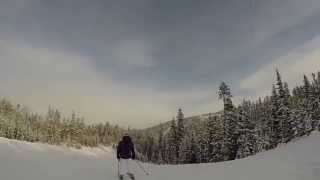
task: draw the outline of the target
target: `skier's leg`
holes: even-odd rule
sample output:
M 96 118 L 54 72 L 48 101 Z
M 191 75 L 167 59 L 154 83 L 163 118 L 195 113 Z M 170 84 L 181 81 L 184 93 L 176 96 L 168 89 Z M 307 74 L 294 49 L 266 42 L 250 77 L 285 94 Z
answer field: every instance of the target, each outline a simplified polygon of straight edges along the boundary
M 123 175 L 119 175 L 119 179 L 122 180 L 124 180 L 124 176 Z
M 127 165 L 125 164 L 127 164 L 125 159 L 121 159 L 120 157 L 119 164 L 120 162 L 119 167 L 119 176 L 120 180 L 123 180 L 124 179 L 124 175 L 127 174 Z
M 132 166 L 133 164 L 131 159 L 128 159 L 128 167 L 127 165 L 128 169 L 127 168 L 128 172 L 127 173 L 129 177 L 133 180 L 135 180 L 134 174 L 131 172 L 132 168 Z
M 130 180 L 135 180 L 135 178 L 134 174 L 130 173 L 128 173 L 128 176 L 132 179 Z

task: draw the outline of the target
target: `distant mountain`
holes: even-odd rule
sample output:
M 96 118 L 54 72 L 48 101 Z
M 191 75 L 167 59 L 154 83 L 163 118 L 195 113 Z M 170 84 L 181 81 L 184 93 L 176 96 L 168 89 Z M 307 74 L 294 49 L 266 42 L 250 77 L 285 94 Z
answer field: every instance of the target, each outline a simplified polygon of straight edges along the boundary
M 184 122 L 185 128 L 190 129 L 198 128 L 199 124 L 203 123 L 208 120 L 210 114 L 213 116 L 221 116 L 222 112 L 223 111 L 218 111 L 220 112 L 208 113 L 187 117 L 185 117 Z M 159 124 L 160 125 L 153 126 L 142 130 L 142 134 L 143 133 L 148 136 L 151 136 L 157 138 L 159 134 L 161 127 L 163 128 L 164 134 L 165 134 L 169 131 L 171 123 L 171 121 L 167 121 L 167 122 Z

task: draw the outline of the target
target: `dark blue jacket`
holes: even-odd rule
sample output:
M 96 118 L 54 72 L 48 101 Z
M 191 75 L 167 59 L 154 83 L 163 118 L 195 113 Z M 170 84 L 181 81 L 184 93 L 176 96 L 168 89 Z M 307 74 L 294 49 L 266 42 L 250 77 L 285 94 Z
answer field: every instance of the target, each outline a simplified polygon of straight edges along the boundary
M 124 136 L 122 140 L 123 141 L 120 141 L 117 147 L 117 158 L 120 159 L 120 158 L 123 159 L 135 159 L 135 155 L 134 144 L 132 142 L 131 138 L 128 136 Z

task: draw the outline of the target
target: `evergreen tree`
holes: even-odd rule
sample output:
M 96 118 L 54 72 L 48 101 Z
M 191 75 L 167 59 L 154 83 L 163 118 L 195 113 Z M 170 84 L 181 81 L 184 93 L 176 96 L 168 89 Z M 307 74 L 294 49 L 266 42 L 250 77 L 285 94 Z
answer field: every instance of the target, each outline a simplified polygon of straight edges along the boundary
M 223 140 L 223 128 L 221 123 L 215 115 L 213 118 L 211 114 L 209 114 L 209 118 L 207 122 L 207 131 L 206 136 L 207 134 L 207 138 L 206 142 L 208 143 L 208 150 L 207 154 L 208 158 L 208 162 L 218 162 L 223 160 L 223 154 L 222 150 Z
M 238 109 L 238 113 L 239 131 L 239 135 L 238 144 L 239 148 L 237 154 L 237 158 L 242 158 L 255 154 L 257 150 L 257 143 L 256 139 L 255 126 L 251 120 L 249 119 L 248 112 L 247 112 L 249 109 L 246 101 L 243 102 L 243 107 L 240 106 Z M 243 108 L 248 107 L 246 109 Z
M 318 129 L 320 132 L 320 72 L 318 72 L 318 76 L 317 77 L 315 73 L 312 74 L 313 78 L 313 98 L 314 96 L 313 103 L 313 118 L 314 120 L 313 125 L 313 129 Z
M 279 100 L 278 94 L 274 85 L 273 85 L 272 89 L 271 102 L 271 116 L 270 120 L 271 132 L 270 147 L 273 148 L 277 147 L 278 144 L 281 143 L 281 133 L 282 135 L 280 119 L 278 117 L 278 111 L 280 108 Z
M 224 139 L 225 137 L 224 144 L 224 149 L 227 160 L 234 160 L 236 157 L 238 147 L 237 142 L 238 137 L 238 133 L 235 115 L 234 111 L 234 107 L 231 99 L 232 97 L 230 90 L 230 88 L 223 82 L 222 82 L 219 89 L 219 99 L 223 99 L 224 107 L 224 112 L 223 116 L 224 122 Z
M 177 139 L 177 127 L 175 119 L 173 118 L 171 122 L 170 129 L 168 137 L 167 155 L 168 157 L 167 159 L 169 163 L 177 163 L 177 159 L 178 147 L 176 139 Z
M 181 108 L 180 110 L 179 108 L 177 115 L 177 121 L 176 138 L 177 147 L 176 150 L 176 156 L 177 160 L 183 160 L 180 157 L 181 152 L 180 150 L 180 146 L 184 145 L 182 143 L 182 142 L 185 136 L 184 121 L 184 115 Z
M 304 75 L 303 96 L 303 100 L 302 98 L 303 104 L 303 114 L 305 115 L 304 119 L 305 127 L 306 134 L 308 134 L 314 129 L 313 124 L 314 120 L 312 119 L 313 117 L 313 101 L 314 99 L 312 95 L 312 88 L 310 82 L 307 77 L 308 76 Z
M 190 142 L 189 140 L 190 144 L 189 142 L 186 153 L 186 160 L 185 162 L 189 164 L 199 163 L 197 162 L 199 162 L 198 153 L 199 150 L 198 147 L 195 134 L 193 133 L 191 133 Z
M 291 120 L 290 115 L 290 107 L 289 100 L 290 94 L 286 94 L 290 91 L 288 89 L 287 91 L 285 87 L 286 85 L 282 81 L 281 75 L 280 74 L 278 70 L 276 71 L 277 77 L 277 82 L 276 82 L 278 93 L 278 100 L 279 108 L 277 111 L 277 118 L 279 119 L 281 126 L 281 134 L 282 142 L 285 143 L 289 142 L 294 136 L 294 131 Z
M 165 150 L 164 139 L 163 135 L 164 137 L 163 132 L 163 128 L 161 124 L 160 123 L 160 127 L 158 141 L 158 151 L 157 149 L 158 157 L 158 163 L 162 164 L 163 162 L 164 156 L 165 158 L 165 152 L 164 154 Z
M 207 122 L 202 122 L 204 123 L 200 123 L 201 127 L 198 132 L 199 136 L 198 138 L 199 150 L 199 159 L 200 163 L 204 163 L 209 162 L 208 157 L 208 135 L 207 130 L 208 132 L 207 126 Z

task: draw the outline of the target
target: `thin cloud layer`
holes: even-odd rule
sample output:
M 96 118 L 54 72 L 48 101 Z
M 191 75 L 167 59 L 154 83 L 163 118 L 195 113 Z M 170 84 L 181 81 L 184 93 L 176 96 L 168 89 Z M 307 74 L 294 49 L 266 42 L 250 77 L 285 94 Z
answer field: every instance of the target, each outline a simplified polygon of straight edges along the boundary
M 269 95 L 271 91 L 271 86 L 275 81 L 275 70 L 278 69 L 281 73 L 283 77 L 284 81 L 288 82 L 292 86 L 296 86 L 302 84 L 302 79 L 304 74 L 310 76 L 311 73 L 314 73 L 320 70 L 320 38 L 315 38 L 298 48 L 294 49 L 287 54 L 275 60 L 271 63 L 262 68 L 257 70 L 257 71 L 241 81 L 239 88 L 254 97 Z
M 164 92 L 142 87 L 134 87 L 118 84 L 112 80 L 112 76 L 102 77 L 96 72 L 95 65 L 91 59 L 68 53 L 58 50 L 51 50 L 40 47 L 33 47 L 29 44 L 4 41 L 0 43 L 2 58 L 0 72 L 0 81 L 2 85 L 1 92 L 2 96 L 6 97 L 18 103 L 23 103 L 33 110 L 41 113 L 46 112 L 49 104 L 59 109 L 64 113 L 68 115 L 74 110 L 84 116 L 89 122 L 100 122 L 107 121 L 124 126 L 129 125 L 134 127 L 138 127 L 155 124 L 156 122 L 165 121 L 175 114 L 179 104 L 186 104 L 186 108 L 191 112 L 194 110 L 189 106 L 196 101 L 207 98 L 209 93 L 197 90 L 182 92 Z
M 152 47 L 145 42 L 140 40 L 125 40 L 127 41 L 122 41 L 116 44 L 113 50 L 112 51 L 112 61 L 118 66 L 126 68 L 130 70 L 133 69 L 142 67 L 140 68 L 152 67 L 156 65 L 156 61 L 154 59 L 152 55 Z

